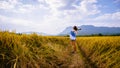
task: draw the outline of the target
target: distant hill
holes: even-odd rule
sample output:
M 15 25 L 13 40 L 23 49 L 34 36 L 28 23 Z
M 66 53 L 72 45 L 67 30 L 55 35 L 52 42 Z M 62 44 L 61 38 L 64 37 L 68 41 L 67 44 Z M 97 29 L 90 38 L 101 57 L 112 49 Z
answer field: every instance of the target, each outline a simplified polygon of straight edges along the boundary
M 79 26 L 77 27 L 83 29 L 79 31 L 78 34 L 79 35 L 89 35 L 96 34 L 109 35 L 116 34 L 120 34 L 120 27 L 98 27 L 91 25 L 81 25 L 83 26 Z M 67 27 L 66 29 L 62 31 L 59 35 L 68 35 L 69 33 L 72 29 L 72 27 Z

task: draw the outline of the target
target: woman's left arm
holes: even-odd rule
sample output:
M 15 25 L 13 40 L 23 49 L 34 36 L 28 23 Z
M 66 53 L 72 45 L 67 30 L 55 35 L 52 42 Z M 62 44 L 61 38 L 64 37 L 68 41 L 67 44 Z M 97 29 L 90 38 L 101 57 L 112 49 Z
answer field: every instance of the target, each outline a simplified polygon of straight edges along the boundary
M 78 34 L 78 31 L 75 31 L 76 34 Z

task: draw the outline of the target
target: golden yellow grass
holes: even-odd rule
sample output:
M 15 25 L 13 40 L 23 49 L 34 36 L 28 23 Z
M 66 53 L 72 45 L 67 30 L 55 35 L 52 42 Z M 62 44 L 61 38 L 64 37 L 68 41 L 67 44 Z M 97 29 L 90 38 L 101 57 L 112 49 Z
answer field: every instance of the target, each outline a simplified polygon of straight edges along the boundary
M 16 34 L 13 32 L 4 31 L 0 31 L 0 67 L 3 68 L 41 68 L 57 68 L 61 67 L 70 68 L 72 66 L 82 67 L 81 64 L 83 64 L 81 60 L 83 59 L 79 57 L 78 56 L 80 55 L 71 56 L 70 53 L 72 50 L 70 43 L 69 37 L 64 37 L 46 36 L 40 36 L 36 34 L 32 34 L 28 35 L 24 34 L 20 35 Z M 77 40 L 77 46 L 81 48 L 85 54 L 85 56 L 91 60 L 98 68 L 120 68 L 120 36 L 108 36 L 106 37 L 78 37 Z
M 120 67 L 119 63 L 120 65 L 120 36 L 109 36 L 107 37 L 90 37 L 78 38 L 78 45 L 81 46 L 81 47 L 89 58 L 101 68 L 118 68 Z

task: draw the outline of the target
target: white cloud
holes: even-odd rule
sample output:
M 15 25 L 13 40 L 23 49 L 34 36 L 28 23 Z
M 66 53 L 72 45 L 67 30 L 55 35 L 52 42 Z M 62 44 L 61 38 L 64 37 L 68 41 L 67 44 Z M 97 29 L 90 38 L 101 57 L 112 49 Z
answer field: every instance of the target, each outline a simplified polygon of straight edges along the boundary
M 36 9 L 35 6 L 28 4 L 24 5 L 22 5 L 18 6 L 18 8 L 14 10 L 13 11 L 13 12 L 20 13 L 29 13 Z
M 15 8 L 14 7 L 14 5 L 12 5 L 8 2 L 4 1 L 0 1 L 0 9 L 6 9 L 4 10 L 9 9 Z
M 0 21 L 5 23 L 9 23 L 17 25 L 28 26 L 35 24 L 33 22 L 28 20 L 20 19 L 9 17 L 4 16 L 0 15 Z
M 35 6 L 31 4 L 24 4 L 21 2 L 19 1 L 21 0 L 10 0 L 6 1 L 2 0 L 4 1 L 0 1 L 0 9 L 4 10 L 8 12 L 19 13 L 27 13 L 32 12 L 35 8 Z
M 86 18 L 83 22 L 84 25 L 89 24 L 89 25 L 102 26 L 116 27 L 120 27 L 120 12 L 115 12 L 113 13 L 108 13 L 110 14 L 106 13 L 108 14 L 103 14 L 98 16 L 94 18 Z
M 8 12 L 12 12 L 13 14 L 11 16 L 7 17 L 7 15 L 1 14 L 0 15 L 0 21 L 13 24 L 15 25 L 26 26 L 26 28 L 29 32 L 29 30 L 33 31 L 49 33 L 53 34 L 61 32 L 65 27 L 75 25 L 89 24 L 98 25 L 102 24 L 103 25 L 105 21 L 106 26 L 108 23 L 106 22 L 110 21 L 112 22 L 116 21 L 116 22 L 120 20 L 120 12 L 118 12 L 110 14 L 104 14 L 95 18 L 89 18 L 89 16 L 93 16 L 101 13 L 100 8 L 99 10 L 99 5 L 97 5 L 98 0 L 37 0 L 38 4 L 25 3 L 21 3 L 23 2 L 19 0 L 12 0 L 6 1 L 2 0 L 4 1 L 0 1 L 0 9 L 2 10 L 6 10 Z M 27 27 L 31 27 L 32 29 L 27 28 Z M 20 28 L 19 26 L 18 28 Z M 21 30 L 22 32 L 22 29 Z
M 63 29 L 64 28 L 66 27 L 66 24 L 61 20 L 57 18 L 55 19 L 51 19 L 53 18 L 46 20 L 42 21 L 44 22 L 37 21 L 37 23 L 34 22 L 36 21 L 31 20 L 27 20 L 23 19 L 8 17 L 0 15 L 0 20 L 1 24 L 11 24 L 14 25 L 13 28 L 9 28 L 9 30 L 17 30 L 17 32 L 23 32 L 27 30 L 27 31 L 43 32 L 45 33 L 54 34 L 61 32 Z M 15 25 L 18 26 L 20 27 L 15 27 L 14 27 Z M 22 25 L 24 27 L 21 28 Z M 8 26 L 10 25 L 6 25 Z M 61 26 L 62 24 L 62 28 Z M 5 28 L 4 26 L 3 28 Z M 24 30 L 25 28 L 26 30 Z M 56 22 L 57 21 L 59 22 Z
M 81 0 L 80 6 L 76 6 L 79 12 L 81 12 L 81 14 L 83 14 L 85 16 L 92 15 L 100 13 L 100 10 L 97 8 L 100 7 L 96 5 L 97 1 L 98 0 L 83 0 L 82 2 Z
M 65 0 L 58 0 L 60 1 L 56 0 L 37 0 L 41 3 L 39 5 L 25 4 L 24 4 L 18 0 L 9 0 L 8 2 L 6 1 L 2 1 L 1 0 L 0 5 L 2 5 L 0 8 L 3 9 L 3 8 L 6 9 L 10 9 L 6 11 L 9 11 L 17 13 L 28 13 L 33 12 L 36 10 L 34 9 L 39 9 L 38 11 L 41 9 L 45 9 L 52 14 L 50 15 L 53 16 L 57 16 L 55 17 L 60 16 L 67 16 L 67 18 L 70 14 L 78 14 L 79 12 L 79 16 L 77 15 L 78 17 L 81 16 L 79 17 L 84 17 L 89 15 L 93 15 L 99 13 L 100 11 L 99 12 L 98 8 L 95 3 L 98 1 L 94 0 L 82 0 L 80 3 L 80 5 L 77 5 L 76 2 L 78 0 L 70 0 L 70 1 L 69 3 L 69 1 L 69 0 L 64 1 Z M 70 7 L 68 6 L 72 6 L 77 9 L 70 8 L 72 9 L 70 10 L 66 8 L 63 9 L 65 10 L 60 10 L 60 8 L 66 7 Z M 70 2 L 74 2 L 72 3 L 70 3 Z
M 113 22 L 111 21 L 113 20 L 114 21 L 118 21 L 119 20 L 120 22 L 120 12 L 114 12 L 116 13 L 106 14 L 102 15 L 95 18 L 95 20 L 100 21 L 105 21 L 105 20 Z
M 10 0 L 4 1 L 6 0 L 1 0 L 0 3 L 0 9 L 11 10 L 9 9 L 14 9 L 17 4 L 22 4 L 18 1 L 20 0 Z
M 52 9 L 56 9 L 64 5 L 64 4 L 63 0 L 46 0 L 46 3 L 49 4 L 50 8 Z
M 44 17 L 45 21 L 46 19 L 49 20 L 54 20 L 54 22 L 58 22 L 59 24 L 59 21 L 56 21 L 56 18 L 60 20 L 65 21 L 64 23 L 67 23 L 65 22 L 70 23 L 75 23 L 76 20 L 82 20 L 86 18 L 90 15 L 94 15 L 100 13 L 100 10 L 97 8 L 100 7 L 96 5 L 97 1 L 98 0 L 85 0 L 79 1 L 79 4 L 76 4 L 77 0 L 65 0 L 67 1 L 63 0 L 58 0 L 60 1 L 56 0 L 40 0 L 40 2 L 41 2 L 45 1 L 49 6 L 48 5 L 49 11 L 47 11 L 51 13 L 50 14 L 45 16 Z M 67 6 L 67 7 L 72 6 L 75 8 L 71 8 L 69 9 L 63 7 L 66 7 Z M 65 8 L 63 9 L 59 9 L 61 8 Z M 73 3 L 68 2 L 70 1 Z M 48 22 L 51 23 L 53 22 Z

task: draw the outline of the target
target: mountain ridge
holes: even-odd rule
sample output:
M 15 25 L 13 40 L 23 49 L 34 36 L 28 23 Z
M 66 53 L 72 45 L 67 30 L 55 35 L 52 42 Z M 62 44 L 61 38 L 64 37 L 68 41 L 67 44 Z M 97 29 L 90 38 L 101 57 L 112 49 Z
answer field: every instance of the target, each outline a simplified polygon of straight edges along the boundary
M 120 27 L 109 27 L 101 26 L 97 27 L 99 26 L 87 25 L 82 25 L 77 27 L 83 29 L 79 31 L 78 30 L 78 35 L 86 35 L 99 34 L 107 35 L 116 34 L 120 33 Z M 68 35 L 69 33 L 72 29 L 71 25 L 70 27 L 66 27 L 66 29 L 62 31 L 59 35 Z

